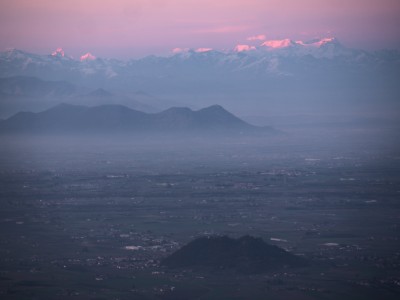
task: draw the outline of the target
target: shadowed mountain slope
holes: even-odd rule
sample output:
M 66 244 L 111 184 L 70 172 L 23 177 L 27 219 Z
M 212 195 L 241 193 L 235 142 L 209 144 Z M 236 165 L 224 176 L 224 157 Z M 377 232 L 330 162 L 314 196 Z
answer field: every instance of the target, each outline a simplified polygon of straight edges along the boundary
M 0 122 L 0 131 L 8 133 L 22 132 L 25 133 L 123 133 L 146 132 L 157 132 L 161 133 L 170 132 L 184 132 L 235 133 L 239 134 L 262 133 L 271 133 L 275 131 L 270 128 L 253 126 L 243 121 L 227 111 L 220 106 L 214 105 L 197 111 L 193 111 L 188 108 L 180 108 L 176 107 L 168 109 L 162 112 L 152 114 L 139 111 L 120 105 L 106 105 L 90 107 L 66 104 L 61 104 L 40 113 L 21 112 L 7 119 Z
M 307 264 L 306 260 L 290 253 L 276 246 L 267 244 L 260 238 L 256 238 L 249 236 L 244 236 L 238 239 L 233 239 L 226 236 L 202 237 L 194 240 L 169 256 L 162 261 L 162 265 L 172 268 L 200 268 L 204 267 L 218 269 L 233 269 L 241 272 L 250 273 L 262 273 L 273 269 L 285 267 L 301 267 Z

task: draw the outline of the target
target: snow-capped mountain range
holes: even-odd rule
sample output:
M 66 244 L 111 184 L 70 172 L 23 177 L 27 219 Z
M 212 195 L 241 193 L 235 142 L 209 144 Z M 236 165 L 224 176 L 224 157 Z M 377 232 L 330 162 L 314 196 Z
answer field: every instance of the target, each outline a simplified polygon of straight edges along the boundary
M 194 108 L 219 103 L 230 109 L 243 108 L 242 98 L 260 105 L 271 103 L 271 99 L 283 103 L 290 101 L 296 105 L 303 105 L 306 101 L 309 107 L 314 106 L 323 100 L 335 101 L 339 98 L 343 101 L 358 99 L 376 99 L 384 97 L 388 99 L 398 99 L 400 71 L 400 52 L 391 50 L 372 52 L 347 48 L 335 38 L 324 38 L 308 41 L 296 41 L 288 39 L 258 41 L 260 45 L 254 45 L 254 41 L 248 44 L 241 44 L 223 52 L 209 48 L 187 49 L 175 48 L 169 56 L 149 56 L 139 59 L 123 60 L 100 58 L 88 52 L 77 59 L 72 58 L 60 48 L 48 55 L 40 55 L 12 49 L 0 53 L 0 79 L 17 76 L 33 77 L 46 81 L 62 81 L 86 88 L 86 92 L 100 88 L 124 96 L 141 91 L 190 106 Z
M 277 76 L 291 76 L 296 75 L 296 65 L 304 63 L 313 64 L 320 59 L 326 64 L 333 61 L 345 62 L 357 66 L 374 63 L 379 64 L 385 63 L 389 59 L 391 64 L 394 55 L 398 64 L 400 55 L 396 53 L 379 52 L 371 53 L 365 51 L 346 48 L 335 38 L 324 38 L 305 42 L 301 41 L 295 41 L 288 39 L 263 41 L 260 46 L 255 46 L 243 44 L 237 45 L 231 50 L 225 51 L 214 50 L 210 48 L 188 49 L 175 48 L 172 55 L 165 57 L 150 56 L 140 59 L 126 61 L 98 58 L 89 52 L 81 56 L 79 60 L 74 59 L 66 54 L 62 48 L 57 49 L 49 55 L 38 55 L 15 49 L 10 49 L 0 53 L 0 77 L 6 77 L 19 75 L 30 76 L 36 76 L 43 79 L 49 79 L 66 80 L 75 79 L 80 82 L 88 81 L 92 78 L 100 79 L 123 78 L 129 76 L 154 75 L 155 77 L 168 76 L 168 70 L 180 69 L 188 67 L 198 67 L 202 69 L 207 65 L 215 69 L 226 70 L 232 72 L 256 72 L 258 76 L 262 75 Z M 293 69 L 286 63 L 289 60 Z M 199 70 L 193 70 L 194 74 Z

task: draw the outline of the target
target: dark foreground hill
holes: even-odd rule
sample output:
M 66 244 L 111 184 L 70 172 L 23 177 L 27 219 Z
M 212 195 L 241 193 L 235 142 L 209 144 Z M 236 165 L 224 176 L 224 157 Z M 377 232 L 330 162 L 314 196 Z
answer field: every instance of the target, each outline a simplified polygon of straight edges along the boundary
M 249 273 L 261 273 L 284 267 L 299 267 L 307 265 L 306 260 L 290 253 L 276 246 L 267 244 L 260 238 L 256 238 L 249 236 L 244 236 L 238 239 L 233 239 L 226 236 L 219 237 L 203 237 L 196 239 L 164 259 L 161 263 L 170 268 L 201 268 L 224 269 L 232 269 L 240 272 Z
M 192 133 L 196 132 L 249 134 L 254 133 L 273 133 L 274 129 L 253 126 L 238 118 L 220 106 L 214 105 L 197 111 L 193 111 L 188 108 L 180 108 L 176 107 L 168 109 L 159 113 L 147 113 L 131 109 L 127 107 L 119 105 L 106 105 L 91 107 L 63 104 L 59 105 L 40 113 L 24 112 L 20 112 L 6 120 L 0 122 L 0 132 L 7 133 L 78 133 L 82 134 L 89 133 L 146 133 L 150 132 L 165 133 Z

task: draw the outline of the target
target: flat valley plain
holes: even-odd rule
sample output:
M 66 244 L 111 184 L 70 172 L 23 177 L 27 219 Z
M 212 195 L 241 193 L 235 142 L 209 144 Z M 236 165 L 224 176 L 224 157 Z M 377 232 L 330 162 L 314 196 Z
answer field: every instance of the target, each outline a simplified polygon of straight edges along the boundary
M 341 131 L 304 135 L 297 134 L 262 138 L 170 139 L 132 137 L 127 139 L 99 138 L 2 137 L 0 155 L 0 298 L 5 299 L 397 299 L 400 294 L 400 155 L 396 131 L 387 135 L 356 130 L 345 133 Z M 197 237 L 207 235 L 224 235 L 239 237 L 248 233 L 310 260 L 310 266 L 302 268 L 274 270 L 256 275 L 243 274 L 229 270 L 189 269 L 171 270 L 159 265 L 160 260 Z

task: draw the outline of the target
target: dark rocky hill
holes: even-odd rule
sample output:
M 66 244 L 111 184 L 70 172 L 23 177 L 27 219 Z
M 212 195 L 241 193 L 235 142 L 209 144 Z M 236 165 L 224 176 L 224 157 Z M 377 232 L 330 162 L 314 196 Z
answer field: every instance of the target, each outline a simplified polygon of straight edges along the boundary
M 164 259 L 161 264 L 170 268 L 201 268 L 224 269 L 232 269 L 240 272 L 249 273 L 261 273 L 280 268 L 289 267 L 299 267 L 307 265 L 307 261 L 276 246 L 267 244 L 260 238 L 256 238 L 249 236 L 244 236 L 238 239 L 230 238 L 226 236 L 218 236 L 214 237 L 203 237 L 196 239 Z

